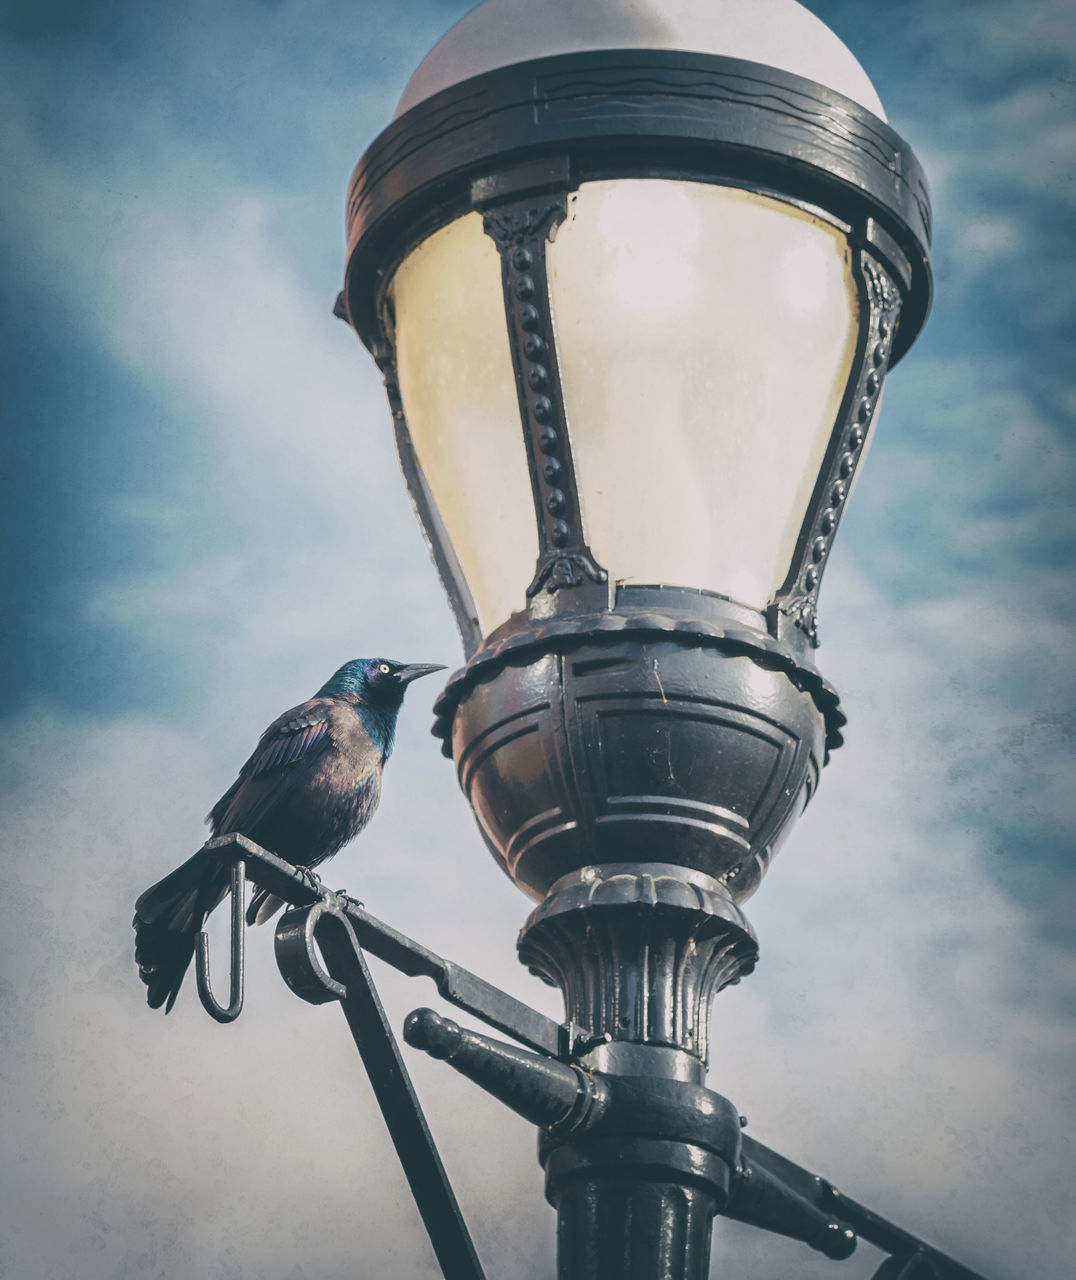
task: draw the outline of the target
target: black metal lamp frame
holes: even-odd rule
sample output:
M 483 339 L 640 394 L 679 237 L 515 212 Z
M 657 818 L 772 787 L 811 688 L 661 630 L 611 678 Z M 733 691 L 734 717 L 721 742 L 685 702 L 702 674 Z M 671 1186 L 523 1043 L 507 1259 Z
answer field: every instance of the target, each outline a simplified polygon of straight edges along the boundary
M 384 372 L 404 475 L 459 626 L 468 660 L 437 700 L 435 730 L 456 766 L 487 843 L 509 876 L 540 900 L 562 876 L 589 865 L 640 859 L 690 868 L 716 878 L 737 904 L 755 890 L 794 813 L 807 803 L 845 722 L 836 692 L 815 668 L 818 591 L 844 506 L 870 430 L 887 368 L 907 351 L 926 318 L 931 297 L 929 193 L 921 169 L 907 144 L 872 112 L 821 85 L 767 66 L 713 55 L 653 50 L 573 53 L 516 64 L 447 87 L 401 116 L 372 143 L 353 175 L 348 202 L 349 262 L 337 312 L 352 324 Z M 672 178 L 749 189 L 805 209 L 837 226 L 848 240 L 861 321 L 850 374 L 784 583 L 767 609 L 760 611 L 696 585 L 617 584 L 586 544 L 549 297 L 545 247 L 565 215 L 568 195 L 583 183 L 610 178 Z M 411 441 L 396 375 L 391 284 L 396 268 L 418 243 L 463 214 L 478 211 L 500 252 L 505 312 L 540 550 L 524 607 L 486 637 Z M 653 734 L 668 734 L 670 778 L 680 760 L 738 756 L 738 778 L 677 780 L 672 796 L 642 777 Z M 633 696 L 641 718 L 634 755 L 622 735 L 612 747 L 591 709 L 620 695 Z M 551 757 L 557 763 L 518 805 L 505 801 Z M 656 697 L 685 711 L 666 724 L 644 713 Z M 704 726 L 686 712 L 689 704 L 710 718 Z
M 655 860 L 713 875 L 737 904 L 755 890 L 794 813 L 807 803 L 845 722 L 837 694 L 815 667 L 818 592 L 833 540 L 869 433 L 887 368 L 907 351 L 925 320 L 931 296 L 929 193 L 915 155 L 893 130 L 857 103 L 803 78 L 743 60 L 682 52 L 632 50 L 577 53 L 516 64 L 447 88 L 403 114 L 371 144 L 353 176 L 348 200 L 349 262 L 337 312 L 354 326 L 384 373 L 404 475 L 457 621 L 468 660 L 437 700 L 434 731 L 452 757 L 489 848 L 509 875 L 538 899 L 561 877 L 593 863 Z M 618 584 L 586 545 L 546 273 L 546 244 L 566 215 L 568 195 L 585 182 L 624 177 L 680 179 L 748 189 L 808 210 L 839 228 L 848 241 L 861 321 L 851 371 L 785 580 L 768 609 L 756 609 L 696 585 Z M 397 380 L 391 282 L 396 268 L 419 242 L 463 214 L 478 211 L 500 253 L 505 313 L 540 549 L 532 580 L 519 586 L 526 606 L 484 637 L 472 598 L 413 447 Z M 628 692 L 642 711 L 654 697 L 708 709 L 709 726 L 638 722 L 678 743 L 672 754 L 696 760 L 751 749 L 730 795 L 727 780 L 695 779 L 670 797 L 641 778 L 646 733 L 616 761 L 586 709 Z M 505 809 L 506 780 L 533 776 L 540 767 L 528 749 L 538 743 L 557 768 L 520 804 Z M 751 691 L 760 670 L 774 676 L 761 698 Z M 554 672 L 541 666 L 552 655 L 562 665 Z M 595 677 L 569 688 L 584 669 Z
M 403 470 L 459 627 L 470 664 L 450 682 L 441 704 L 444 736 L 457 700 L 503 654 L 548 644 L 551 616 L 577 615 L 555 634 L 588 635 L 595 627 L 577 616 L 612 611 L 634 630 L 662 633 L 674 627 L 637 604 L 626 589 L 612 590 L 584 540 L 549 305 L 544 253 L 550 235 L 565 215 L 566 197 L 582 183 L 610 178 L 674 178 L 749 189 L 810 210 L 847 234 L 862 318 L 852 372 L 785 582 L 764 614 L 713 596 L 706 625 L 694 629 L 704 642 L 744 644 L 795 669 L 826 714 L 829 744 L 838 746 L 841 717 L 834 694 L 816 673 L 810 654 L 817 641 L 817 597 L 826 560 L 869 429 L 887 367 L 902 358 L 925 321 L 931 298 L 929 191 L 911 149 L 884 122 L 843 95 L 789 73 L 738 59 L 667 51 L 629 50 L 563 54 L 496 70 L 445 89 L 405 113 L 373 142 L 353 175 L 348 202 L 349 263 L 338 308 L 374 355 L 386 379 Z M 472 599 L 412 447 L 395 376 L 394 319 L 387 289 L 402 258 L 436 229 L 475 209 L 501 252 L 506 312 L 539 535 L 540 557 L 526 596 L 532 605 L 483 641 Z
M 653 1161 L 654 1149 L 678 1145 L 692 1151 L 677 1190 L 682 1202 L 701 1206 L 689 1237 L 666 1231 L 656 1250 L 620 1249 L 578 1273 L 651 1280 L 704 1275 L 709 1251 L 709 1224 L 714 1212 L 797 1239 L 835 1260 L 849 1257 L 861 1237 L 888 1254 L 874 1280 L 984 1280 L 981 1276 L 837 1190 L 834 1186 L 742 1132 L 747 1122 L 729 1101 L 698 1083 L 670 1078 L 656 1088 L 653 1079 L 589 1070 L 580 1065 L 596 1038 L 571 1021 L 559 1024 L 378 920 L 345 893 L 328 891 L 309 871 L 298 869 L 239 834 L 209 840 L 204 849 L 231 866 L 230 1005 L 222 1007 L 212 993 L 207 935 L 200 934 L 197 964 L 198 994 L 208 1014 L 221 1023 L 233 1022 L 242 1011 L 244 978 L 243 890 L 247 878 L 291 904 L 275 929 L 277 965 L 288 986 L 309 1004 L 340 1002 L 445 1280 L 486 1280 L 482 1267 L 365 960 L 366 951 L 409 976 L 432 977 L 443 999 L 516 1041 L 520 1048 L 465 1029 L 425 1007 L 412 1012 L 403 1024 L 406 1043 L 444 1061 L 540 1128 L 542 1145 L 569 1134 L 599 1142 L 618 1141 L 628 1116 L 637 1162 Z M 599 1232 L 588 1241 L 591 1254 L 604 1243 Z M 668 1152 L 658 1152 L 658 1165 L 668 1162 Z

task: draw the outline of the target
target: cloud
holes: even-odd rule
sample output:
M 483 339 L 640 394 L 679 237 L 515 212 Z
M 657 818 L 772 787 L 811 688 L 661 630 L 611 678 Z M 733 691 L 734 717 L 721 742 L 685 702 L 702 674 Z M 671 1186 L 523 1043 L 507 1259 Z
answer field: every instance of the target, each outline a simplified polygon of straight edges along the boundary
M 359 22 L 333 5 L 210 9 L 162 30 L 143 18 L 131 67 L 83 44 L 6 54 L 5 141 L 11 196 L 8 229 L 28 292 L 50 301 L 50 324 L 163 410 L 130 423 L 113 474 L 92 476 L 98 512 L 131 554 L 97 567 L 68 602 L 58 633 L 121 637 L 167 695 L 153 709 L 122 707 L 133 673 L 115 663 L 116 701 L 98 715 L 76 713 L 59 687 L 4 723 L 1 911 L 7 947 L 0 1007 L 6 1048 L 0 1081 L 9 1115 L 0 1276 L 221 1278 L 331 1274 L 346 1264 L 382 1276 L 437 1274 L 340 1017 L 296 1002 L 275 974 L 266 933 L 252 934 L 248 1011 L 234 1028 L 210 1025 L 188 989 L 167 1021 L 146 1011 L 129 952 L 132 898 L 201 841 L 201 818 L 273 714 L 310 693 L 338 662 L 371 645 L 405 658 L 452 661 L 459 648 L 399 482 L 377 371 L 328 312 L 339 277 L 341 180 L 443 19 L 423 4 L 402 21 Z M 915 5 L 897 15 L 903 36 L 937 52 L 896 66 L 919 103 L 898 122 L 925 158 L 939 196 L 942 285 L 932 325 L 892 382 L 875 445 L 823 590 L 820 664 L 851 712 L 849 741 L 748 911 L 762 938 L 760 971 L 716 1002 L 712 1083 L 751 1116 L 751 1132 L 999 1280 L 1058 1280 L 1070 1270 L 1074 1037 L 1071 836 L 1072 388 L 1056 355 L 1072 290 L 1049 253 L 1061 236 L 1052 210 L 1069 205 L 1064 81 L 1030 72 L 1062 61 L 1073 32 L 1059 5 Z M 530 905 L 494 868 L 427 728 L 428 696 L 410 694 L 379 817 L 331 873 L 392 922 L 551 1014 L 557 1000 L 514 962 L 513 938 Z M 414 1072 L 485 1259 L 512 1280 L 551 1274 L 553 1228 L 529 1129 L 441 1064 L 410 1054 Z M 713 1274 L 830 1276 L 833 1266 L 794 1244 L 721 1223 Z M 395 1024 L 432 992 L 379 971 Z M 108 442 L 118 430 L 86 394 L 81 436 Z M 850 1280 L 871 1274 L 868 1250 L 843 1267 Z
M 190 989 L 167 1021 L 146 1009 L 133 966 L 129 925 L 134 895 L 199 841 L 197 815 L 220 786 L 204 739 L 145 721 L 75 721 L 55 708 L 37 707 L 5 733 L 5 776 L 24 774 L 5 805 L 3 899 L 5 936 L 13 941 L 0 1000 L 7 1047 L 0 1082 L 8 1105 L 6 1227 L 1 1258 L 8 1274 L 93 1277 L 221 1275 L 268 1276 L 334 1272 L 354 1246 L 373 1275 L 436 1274 L 346 1030 L 336 1010 L 314 1010 L 297 1002 L 273 971 L 266 934 L 252 934 L 247 1015 L 225 1031 L 205 1020 Z M 395 780 L 401 803 L 387 806 L 366 842 L 379 867 L 366 886 L 355 858 L 349 883 L 380 903 L 397 858 L 407 870 L 402 889 L 416 879 L 457 917 L 451 926 L 487 939 L 494 932 L 498 876 L 487 868 L 492 894 L 460 893 L 459 871 L 476 857 L 458 846 L 478 845 L 460 801 L 448 815 L 444 788 L 424 786 L 406 760 Z M 473 1088 L 438 1065 L 419 1066 L 439 1129 L 453 1154 L 462 1196 L 479 1202 L 473 1215 L 487 1247 L 501 1228 L 498 1215 L 481 1208 L 505 1191 L 539 1205 L 530 1134 L 522 1123 L 500 1116 L 476 1135 Z M 539 1276 L 549 1248 L 541 1209 L 512 1233 Z M 430 999 L 428 984 L 387 983 L 397 1026 L 405 1009 Z M 484 941 L 471 962 L 494 974 L 499 963 Z M 54 765 L 50 781 L 23 766 L 44 753 Z M 505 1155 L 507 1134 L 514 1134 L 521 1160 Z M 407 902 L 396 902 L 395 917 L 406 924 Z M 438 769 L 431 741 L 423 767 Z
M 318 295 L 299 269 L 279 229 L 288 195 L 221 174 L 219 163 L 160 121 L 152 161 L 138 171 L 137 199 L 116 195 L 116 181 L 128 158 L 80 172 L 76 205 L 64 203 L 71 178 L 67 163 L 44 144 L 29 113 L 13 111 L 8 138 L 14 168 L 29 177 L 13 207 L 13 224 L 33 250 L 25 266 L 42 287 L 62 277 L 74 312 L 99 358 L 170 408 L 169 435 L 182 426 L 185 439 L 160 441 L 161 424 L 147 416 L 130 425 L 128 462 L 150 463 L 112 472 L 95 498 L 100 526 L 131 551 L 72 585 L 67 623 L 100 635 L 129 637 L 141 662 L 172 668 L 169 678 L 204 665 L 204 654 L 214 654 L 213 671 L 199 677 L 203 704 L 231 696 L 258 669 L 262 690 L 280 689 L 282 703 L 309 694 L 288 681 L 297 650 L 308 654 L 314 687 L 343 659 L 373 650 L 402 654 L 421 628 L 447 663 L 459 655 L 458 642 L 399 477 L 388 410 L 377 369 L 349 331 L 331 316 L 331 290 Z M 151 460 L 166 443 L 174 465 L 165 472 Z M 42 211 L 56 210 L 46 234 Z M 179 172 L 186 195 L 176 199 Z
M 8 855 L 0 900 L 12 949 L 2 1007 L 10 1046 L 2 1087 L 21 1100 L 8 1147 L 20 1175 L 9 1205 L 24 1229 L 4 1241 L 11 1274 L 128 1275 L 272 1277 L 336 1269 L 350 1247 L 382 1275 L 435 1274 L 339 1016 L 299 1004 L 274 974 L 265 933 L 252 933 L 247 1013 L 233 1029 L 210 1025 L 188 989 L 168 1021 L 145 1010 L 130 958 L 128 924 L 134 894 L 198 842 L 197 816 L 229 779 L 224 736 L 140 719 L 80 719 L 43 705 L 6 728 L 3 772 L 11 787 L 0 836 Z M 934 732 L 957 716 L 961 694 L 895 623 L 891 603 L 847 568 L 837 585 L 839 614 L 854 597 L 863 613 L 842 625 L 825 663 L 854 710 L 852 745 L 834 757 L 818 796 L 748 910 L 763 939 L 760 972 L 715 1004 L 711 1082 L 751 1117 L 751 1132 L 999 1280 L 1022 1280 L 1031 1257 L 1042 1277 L 1061 1276 L 1069 1251 L 1064 1200 L 1074 1162 L 1061 1116 L 1070 1113 L 1074 1028 L 1057 999 L 1076 984 L 1072 952 L 1042 945 L 1029 910 L 982 872 L 988 853 L 958 819 L 938 781 L 961 755 Z M 376 824 L 334 864 L 329 882 L 345 883 L 382 916 L 556 1016 L 554 999 L 512 960 L 512 938 L 529 905 L 489 863 L 447 767 L 408 709 Z M 518 1280 L 550 1272 L 552 1231 L 529 1131 L 443 1065 L 408 1054 L 438 1139 L 486 1259 L 501 1256 L 510 1238 Z M 787 1264 L 808 1280 L 828 1273 L 803 1250 L 720 1226 L 715 1275 L 732 1266 Z M 379 974 L 395 1018 L 431 998 L 428 987 Z M 1020 1168 L 1022 1210 L 997 1238 L 983 1214 L 1011 1193 L 1013 1162 Z M 346 1236 L 311 1228 L 318 1221 L 347 1223 Z M 866 1249 L 848 1276 L 869 1275 Z
M 979 732 L 996 732 L 1003 719 L 950 684 L 946 652 L 847 565 L 838 582 L 837 615 L 827 618 L 836 642 L 822 651 L 825 672 L 840 686 L 852 718 L 848 746 L 833 757 L 818 795 L 748 910 L 763 943 L 758 974 L 716 1002 L 713 1079 L 751 1118 L 754 1135 L 777 1146 L 795 1136 L 788 1153 L 990 1277 L 1064 1274 L 1068 1192 L 1076 1166 L 1072 1145 L 1055 1125 L 1072 1104 L 1072 1065 L 1076 1060 L 1076 962 L 1071 937 L 1042 938 L 1040 913 L 1017 888 L 1021 873 L 1010 848 L 999 852 L 1008 873 L 990 868 L 1000 855 L 983 841 L 983 817 L 1009 767 L 996 751 L 968 750 Z M 1014 741 L 1013 748 L 1036 768 L 1034 793 L 1011 800 L 1032 830 L 1072 807 L 1058 806 L 1068 758 Z M 981 1209 L 1010 1195 L 1012 1164 L 996 1156 L 1004 1150 L 1021 1168 L 1021 1219 L 1001 1240 L 986 1226 Z M 953 645 L 953 632 L 939 622 L 934 631 Z M 1052 882 L 1064 893 L 1065 873 L 1058 867 Z

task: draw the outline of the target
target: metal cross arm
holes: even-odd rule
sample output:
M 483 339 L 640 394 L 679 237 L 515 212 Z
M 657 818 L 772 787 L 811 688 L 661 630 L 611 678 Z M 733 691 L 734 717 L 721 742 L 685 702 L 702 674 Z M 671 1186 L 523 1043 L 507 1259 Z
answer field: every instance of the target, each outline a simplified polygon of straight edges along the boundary
M 231 1003 L 226 1010 L 213 997 L 208 968 L 208 939 L 203 932 L 198 945 L 198 986 L 203 1005 L 217 1021 L 231 1021 L 240 1014 L 243 1000 L 244 940 L 243 891 L 247 870 L 254 883 L 295 904 L 277 925 L 275 946 L 279 968 L 289 987 L 309 1003 L 340 1002 L 442 1273 L 451 1280 L 485 1280 L 485 1275 L 368 968 L 358 934 L 369 942 L 371 950 L 405 973 L 432 977 L 446 998 L 541 1047 L 548 1054 L 563 1040 L 559 1026 L 375 919 L 346 895 L 328 892 L 309 871 L 296 868 L 240 835 L 231 835 L 208 842 L 207 851 L 231 862 Z
M 725 1212 L 727 1216 L 767 1229 L 790 1234 L 781 1223 L 781 1214 L 768 1204 L 765 1189 L 767 1183 L 775 1181 L 806 1203 L 840 1221 L 869 1243 L 891 1255 L 876 1274 L 875 1280 L 985 1280 L 982 1276 L 842 1193 L 830 1182 L 800 1166 L 744 1133 L 742 1137 L 742 1174 Z
M 534 1050 L 551 1056 L 569 1057 L 589 1034 L 573 1023 L 559 1024 L 462 967 L 442 957 L 367 912 L 362 905 L 343 893 L 331 893 L 312 872 L 292 865 L 242 835 L 232 833 L 206 842 L 205 850 L 234 865 L 245 864 L 247 878 L 295 907 L 308 907 L 320 902 L 331 902 L 335 911 L 347 918 L 362 949 L 409 976 L 431 977 L 443 999 Z M 232 973 L 242 972 L 242 914 L 237 915 L 233 900 Z M 203 972 L 208 986 L 208 948 L 200 943 L 199 952 L 206 951 L 206 963 L 199 962 L 199 991 L 207 1011 L 220 1020 L 220 1014 L 206 1002 L 202 979 Z M 240 980 L 239 1004 L 242 1000 Z
M 985 1278 L 838 1191 L 832 1184 L 741 1132 L 738 1112 L 731 1102 L 700 1086 L 649 1088 L 640 1080 L 582 1070 L 578 1064 L 555 1063 L 459 1027 L 428 1008 L 411 1013 L 403 1029 L 406 1042 L 444 1061 L 543 1130 L 546 1149 L 570 1134 L 584 1154 L 622 1138 L 616 1159 L 625 1167 L 635 1158 L 654 1159 L 642 1149 L 646 1139 L 684 1131 L 697 1148 L 708 1150 L 725 1169 L 716 1203 L 719 1214 L 802 1241 L 835 1261 L 845 1259 L 855 1250 L 857 1234 L 889 1255 L 876 1273 L 875 1280 L 981 1280 Z
M 403 1030 L 407 1043 L 442 1060 L 540 1128 L 539 1152 L 547 1173 L 547 1198 L 558 1205 L 579 1178 L 623 1180 L 625 1168 L 637 1168 L 676 1203 L 701 1189 L 709 1204 L 707 1224 L 715 1213 L 799 1240 L 837 1261 L 851 1255 L 858 1235 L 887 1254 L 873 1280 L 981 1280 L 985 1278 L 838 1191 L 831 1183 L 742 1133 L 738 1111 L 731 1102 L 696 1082 L 651 1079 L 589 1066 L 588 1053 L 611 1036 L 594 1037 L 573 1023 L 559 1024 L 377 919 L 345 893 L 332 893 L 308 870 L 296 867 L 237 834 L 209 841 L 205 850 L 231 864 L 231 992 L 227 1009 L 213 999 L 204 934 L 198 952 L 199 993 L 207 1010 L 221 1022 L 237 1017 L 243 1000 L 244 877 L 293 905 L 276 926 L 276 956 L 282 976 L 295 994 L 312 1003 L 340 1002 L 444 1276 L 454 1280 L 484 1280 L 484 1274 L 365 961 L 366 950 L 405 974 L 432 978 L 443 998 L 519 1042 L 519 1049 L 460 1027 L 427 1008 L 411 1013 Z M 695 1153 L 690 1168 L 681 1168 L 678 1142 Z M 641 1265 L 630 1274 L 650 1277 L 651 1267 Z

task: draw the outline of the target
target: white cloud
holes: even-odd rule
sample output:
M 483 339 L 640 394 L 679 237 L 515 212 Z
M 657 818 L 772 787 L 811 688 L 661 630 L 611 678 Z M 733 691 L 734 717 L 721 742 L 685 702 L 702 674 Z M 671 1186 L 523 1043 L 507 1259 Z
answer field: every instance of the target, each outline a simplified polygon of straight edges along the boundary
M 268 720 L 371 638 L 406 657 L 452 660 L 458 648 L 402 493 L 377 375 L 281 234 L 296 195 L 252 183 L 182 132 L 162 106 L 133 118 L 134 147 L 69 168 L 30 115 L 11 102 L 5 123 L 16 182 L 12 217 L 43 290 L 63 281 L 63 305 L 108 358 L 181 411 L 204 488 L 197 519 L 219 518 L 228 533 L 183 561 L 97 583 L 82 621 L 117 628 L 158 656 L 178 651 L 204 668 L 204 708 L 193 729 L 146 717 L 84 719 L 41 705 L 5 725 L 4 934 L 9 939 L 0 1007 L 8 1049 L 0 1080 L 13 1116 L 6 1153 L 8 1229 L 0 1241 L 0 1275 L 274 1278 L 336 1272 L 350 1256 L 371 1276 L 435 1274 L 339 1014 L 298 1004 L 275 975 L 266 934 L 253 935 L 248 1012 L 231 1030 L 209 1024 L 189 990 L 167 1022 L 145 1010 L 129 949 L 133 896 L 201 841 L 200 819 Z M 1026 570 L 1047 501 L 1055 530 L 1070 529 L 1071 454 L 1060 427 L 1024 390 L 1021 360 L 932 357 L 926 344 L 899 373 L 881 424 L 893 442 L 875 453 L 856 499 L 879 508 L 861 548 L 840 547 L 824 593 L 822 669 L 840 688 L 853 721 L 816 800 L 749 909 L 764 947 L 758 974 L 716 1002 L 712 1084 L 752 1115 L 752 1132 L 1000 1280 L 1061 1280 L 1071 1260 L 1073 1025 L 1062 1010 L 1074 983 L 1071 952 L 1043 932 L 1019 891 L 1028 871 L 987 846 L 998 813 L 1032 831 L 1061 830 L 1072 814 L 1061 688 L 1071 642 L 1059 615 L 1069 584 L 1066 568 Z M 378 820 L 330 872 L 395 924 L 551 1013 L 554 997 L 514 963 L 513 938 L 530 905 L 494 868 L 425 727 L 426 692 L 410 695 Z M 413 1069 L 490 1269 L 519 1280 L 551 1272 L 552 1213 L 542 1204 L 531 1131 L 442 1065 L 417 1058 Z M 921 147 L 945 206 L 959 216 L 974 177 L 1003 166 L 1005 185 L 1052 183 L 1066 128 L 1058 122 L 1055 84 L 962 105 Z M 1070 40 L 1058 6 L 993 6 L 933 7 L 929 40 L 970 40 L 975 57 L 1003 59 Z M 799 1246 L 722 1225 L 713 1273 L 832 1275 Z M 998 269 L 1027 247 L 1019 216 L 979 205 L 967 223 L 968 273 Z M 173 492 L 123 494 L 110 511 L 124 526 L 181 528 L 192 516 Z M 926 521 L 937 552 L 915 566 L 900 529 Z M 432 993 L 387 976 L 395 1021 Z M 930 576 L 924 596 L 893 600 L 894 568 Z M 294 82 L 287 84 L 308 125 L 327 117 Z M 902 422 L 931 424 L 931 443 L 899 441 Z M 852 1280 L 871 1271 L 867 1251 L 842 1270 Z M 990 569 L 970 574 L 954 551 Z
M 198 816 L 217 789 L 214 745 L 146 721 L 76 721 L 40 706 L 5 734 L 5 763 L 46 755 L 54 767 L 51 785 L 34 773 L 12 794 L 3 820 L 5 937 L 10 941 L 1 1008 L 8 1048 L 0 1081 L 10 1116 L 5 1131 L 9 1185 L 3 1258 L 11 1275 L 167 1276 L 169 1280 L 220 1273 L 229 1255 L 245 1277 L 334 1272 L 354 1245 L 372 1274 L 436 1275 L 345 1028 L 336 1010 L 314 1010 L 295 1001 L 273 970 L 266 933 L 252 934 L 247 1014 L 233 1029 L 218 1029 L 204 1017 L 190 988 L 168 1020 L 145 1009 L 130 950 L 133 896 L 200 841 Z M 351 864 L 350 885 L 406 926 L 410 882 L 417 879 L 439 905 L 443 929 L 484 938 L 498 932 L 496 899 L 516 895 L 491 870 L 484 895 L 461 890 L 461 874 L 481 859 L 461 802 L 446 807 L 453 781 L 429 743 L 421 769 L 444 775 L 440 789 L 405 759 L 390 765 L 397 795 L 357 849 L 340 859 Z M 512 1233 L 539 1275 L 548 1252 L 527 1126 L 486 1109 L 486 1134 L 471 1132 L 476 1103 L 470 1087 L 436 1064 L 418 1064 L 427 1096 L 487 1251 L 502 1228 L 499 1215 L 482 1208 L 504 1192 L 525 1197 L 537 1210 Z M 404 1009 L 430 1000 L 428 984 L 387 983 L 397 1025 Z M 488 973 L 499 966 L 485 941 L 456 948 Z M 395 858 L 407 869 L 399 889 L 386 895 L 379 883 L 393 883 Z M 367 880 L 359 868 L 373 854 L 380 869 Z M 505 1154 L 508 1134 L 514 1134 L 520 1159 Z
M 8 1148 L 21 1174 L 11 1203 L 24 1227 L 5 1241 L 12 1274 L 25 1274 L 29 1258 L 79 1280 L 125 1274 L 275 1276 L 336 1269 L 352 1241 L 368 1267 L 386 1275 L 434 1274 L 352 1049 L 335 1011 L 299 1005 L 274 974 L 265 933 L 252 934 L 247 1013 L 231 1030 L 210 1025 L 188 989 L 167 1022 L 144 1008 L 129 949 L 130 902 L 142 887 L 196 845 L 199 816 L 228 778 L 227 733 L 176 731 L 149 720 L 78 720 L 41 706 L 6 728 L 7 777 L 15 784 L 1 835 L 8 853 L 2 899 L 11 958 L 3 1008 L 11 1052 L 1 1081 L 21 1101 Z M 711 1082 L 751 1116 L 753 1133 L 999 1280 L 1024 1280 L 1026 1258 L 1038 1255 L 1045 1280 L 1070 1256 L 1063 1207 L 1073 1154 L 1059 1118 L 1069 1113 L 1074 1031 L 1051 1001 L 1076 979 L 1071 955 L 1037 941 L 1031 917 L 983 871 L 984 850 L 954 819 L 941 779 L 952 756 L 932 727 L 959 716 L 960 693 L 946 691 L 944 670 L 909 641 L 884 600 L 845 570 L 839 613 L 855 595 L 864 613 L 823 656 L 854 710 L 851 745 L 835 756 L 818 797 L 749 908 L 764 947 L 759 974 L 716 1001 Z M 406 706 L 400 749 L 390 766 L 385 803 L 374 824 L 329 874 L 399 926 L 554 1014 L 552 995 L 514 964 L 511 941 L 529 906 L 489 862 L 445 763 Z M 549 1274 L 552 1231 L 529 1131 L 441 1064 L 417 1059 L 415 1077 L 484 1254 L 493 1263 L 511 1237 L 519 1280 Z M 714 1275 L 759 1257 L 762 1276 L 783 1259 L 806 1278 L 828 1274 L 803 1251 L 721 1227 Z M 385 979 L 395 1021 L 432 994 L 424 984 Z M 1019 1168 L 1021 1210 L 999 1232 L 991 1207 L 1012 1194 L 1013 1165 Z M 51 1230 L 35 1224 L 33 1205 L 50 1206 Z M 871 1254 L 866 1249 L 847 1275 L 867 1277 Z M 346 1223 L 339 1233 L 311 1229 L 316 1222 Z

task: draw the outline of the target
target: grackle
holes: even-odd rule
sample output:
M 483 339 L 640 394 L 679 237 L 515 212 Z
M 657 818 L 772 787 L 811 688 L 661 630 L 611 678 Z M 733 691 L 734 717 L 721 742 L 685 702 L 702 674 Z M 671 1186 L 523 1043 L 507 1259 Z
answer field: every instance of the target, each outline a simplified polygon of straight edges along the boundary
M 382 770 L 393 748 L 397 718 L 408 683 L 443 666 L 376 659 L 349 660 L 309 700 L 284 713 L 266 730 L 235 781 L 206 817 L 214 836 L 237 832 L 299 867 L 311 868 L 331 857 L 366 826 L 379 800 Z M 230 870 L 203 850 L 138 897 L 134 918 L 135 956 L 151 1008 L 173 1006 L 206 917 L 227 894 Z M 265 922 L 283 905 L 282 900 L 260 888 L 253 895 L 247 915 L 248 924 Z

